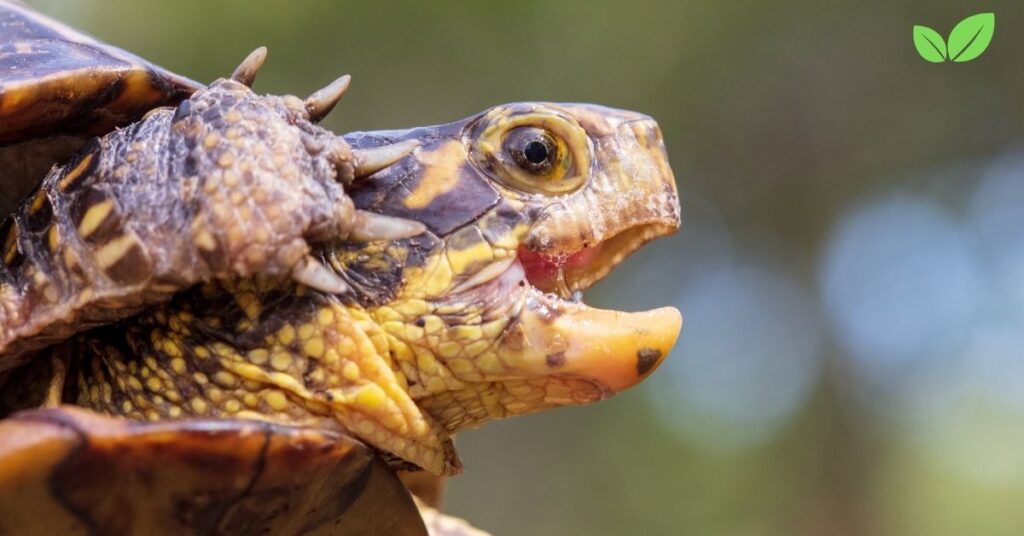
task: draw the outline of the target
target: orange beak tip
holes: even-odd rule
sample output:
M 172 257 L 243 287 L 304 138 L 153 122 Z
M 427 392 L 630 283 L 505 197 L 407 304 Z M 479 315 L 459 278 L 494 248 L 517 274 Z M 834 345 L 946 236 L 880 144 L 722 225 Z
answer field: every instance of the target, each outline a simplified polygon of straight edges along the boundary
M 635 385 L 648 376 L 661 364 L 678 338 L 682 325 L 682 316 L 675 307 L 664 307 L 646 312 L 628 313 L 590 309 L 580 312 L 582 322 L 573 322 L 575 329 L 563 330 L 570 338 L 570 351 L 567 357 L 573 371 L 596 381 L 613 392 L 619 392 Z

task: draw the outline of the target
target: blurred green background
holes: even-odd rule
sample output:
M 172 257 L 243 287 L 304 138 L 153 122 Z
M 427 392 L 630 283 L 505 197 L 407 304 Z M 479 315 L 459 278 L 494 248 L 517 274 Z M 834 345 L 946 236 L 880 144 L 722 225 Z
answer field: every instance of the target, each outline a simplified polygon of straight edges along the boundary
M 848 1 L 738 2 L 425 2 L 40 0 L 31 4 L 79 28 L 201 82 L 227 75 L 254 46 L 267 45 L 271 56 L 256 85 L 259 92 L 308 94 L 344 72 L 354 75 L 353 88 L 325 125 L 339 132 L 441 123 L 463 117 L 495 104 L 520 100 L 586 101 L 647 112 L 660 121 L 683 198 L 684 231 L 651 245 L 587 294 L 589 303 L 637 310 L 674 302 L 687 318 L 680 342 L 664 366 L 644 385 L 604 403 L 497 423 L 458 438 L 467 471 L 451 482 L 447 509 L 499 534 L 1024 534 L 1024 164 L 1024 6 L 1019 2 Z M 971 63 L 926 64 L 913 49 L 911 27 L 922 23 L 946 35 L 957 21 L 981 10 L 996 12 L 995 37 L 987 53 Z

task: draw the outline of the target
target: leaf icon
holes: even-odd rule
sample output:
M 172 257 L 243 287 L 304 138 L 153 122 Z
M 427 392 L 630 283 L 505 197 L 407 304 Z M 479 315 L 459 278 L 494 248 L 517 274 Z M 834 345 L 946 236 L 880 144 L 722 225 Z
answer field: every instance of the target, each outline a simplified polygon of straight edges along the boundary
M 913 36 L 914 44 L 921 57 L 930 62 L 939 63 L 946 61 L 946 45 L 942 37 L 934 30 L 928 27 L 916 24 L 913 28 Z
M 948 42 L 948 56 L 955 62 L 965 62 L 975 59 L 985 51 L 993 38 L 995 22 L 994 12 L 976 14 L 962 20 L 951 31 Z

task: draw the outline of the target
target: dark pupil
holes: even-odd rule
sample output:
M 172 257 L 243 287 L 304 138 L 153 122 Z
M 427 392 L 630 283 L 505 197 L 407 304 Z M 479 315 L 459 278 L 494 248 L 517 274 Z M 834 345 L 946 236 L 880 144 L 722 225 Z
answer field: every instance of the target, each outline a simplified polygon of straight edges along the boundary
M 556 143 L 546 132 L 537 128 L 520 128 L 512 131 L 504 141 L 504 149 L 519 168 L 529 173 L 540 176 L 550 173 L 560 157 Z
M 548 156 L 548 150 L 545 144 L 540 141 L 531 141 L 524 147 L 524 155 L 529 162 L 533 164 L 540 164 L 547 160 Z

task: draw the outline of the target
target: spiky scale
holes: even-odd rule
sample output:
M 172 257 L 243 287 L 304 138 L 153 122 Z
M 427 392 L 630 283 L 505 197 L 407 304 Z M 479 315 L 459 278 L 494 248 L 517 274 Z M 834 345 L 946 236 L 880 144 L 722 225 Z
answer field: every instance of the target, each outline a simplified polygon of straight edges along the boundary
M 256 76 L 266 60 L 267 55 L 267 51 L 266 47 L 259 47 L 247 56 L 239 65 L 229 78 L 248 87 L 252 86 Z
M 340 100 L 347 90 L 352 78 L 348 75 L 344 75 L 333 82 L 329 85 L 317 91 L 306 99 L 305 104 L 309 117 L 312 122 L 316 123 L 325 118 Z

